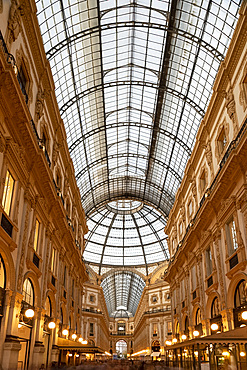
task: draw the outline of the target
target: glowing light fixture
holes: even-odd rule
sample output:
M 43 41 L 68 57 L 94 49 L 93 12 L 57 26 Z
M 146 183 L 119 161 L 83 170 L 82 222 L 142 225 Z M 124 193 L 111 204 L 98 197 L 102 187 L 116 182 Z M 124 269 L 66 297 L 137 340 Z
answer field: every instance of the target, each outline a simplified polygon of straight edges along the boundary
M 88 341 L 86 340 L 84 340 L 80 343 L 84 344 L 88 344 Z
M 245 357 L 246 355 L 246 353 L 242 351 L 241 350 L 240 355 L 241 357 Z
M 54 329 L 56 326 L 55 322 L 52 321 L 48 323 L 48 328 L 50 329 Z
M 34 310 L 32 309 L 28 309 L 24 312 L 26 313 L 24 314 L 26 318 L 33 318 L 34 316 Z
M 196 356 L 198 356 L 198 351 L 195 351 L 194 354 Z
M 79 354 L 76 354 L 75 357 L 79 357 Z
M 82 337 L 79 337 L 78 341 L 81 343 L 82 343 L 83 339 Z
M 62 331 L 62 335 L 67 336 L 69 333 L 67 329 L 65 329 Z
M 72 334 L 72 338 L 74 341 L 77 337 L 77 336 L 74 332 L 74 334 Z
M 247 320 L 247 311 L 243 311 L 241 315 L 241 316 L 243 320 Z
M 18 328 L 21 328 L 23 325 L 20 323 L 18 323 Z
M 214 322 L 211 326 L 211 328 L 213 331 L 217 331 L 219 329 L 219 325 L 215 323 Z
M 71 357 L 73 356 L 72 353 L 69 353 L 68 356 Z
M 173 338 L 172 341 L 173 343 L 177 343 L 178 339 L 177 341 L 177 338 Z
M 164 343 L 167 345 L 171 345 L 172 343 L 172 342 L 168 340 Z
M 200 335 L 199 331 L 197 330 L 193 331 L 194 338 L 195 337 L 196 337 Z
M 227 351 L 223 351 L 222 354 L 225 358 L 226 357 L 230 356 L 230 353 Z
M 240 327 L 246 327 L 246 324 L 241 324 Z
M 186 340 L 187 338 L 187 337 L 184 333 L 181 337 L 182 340 Z

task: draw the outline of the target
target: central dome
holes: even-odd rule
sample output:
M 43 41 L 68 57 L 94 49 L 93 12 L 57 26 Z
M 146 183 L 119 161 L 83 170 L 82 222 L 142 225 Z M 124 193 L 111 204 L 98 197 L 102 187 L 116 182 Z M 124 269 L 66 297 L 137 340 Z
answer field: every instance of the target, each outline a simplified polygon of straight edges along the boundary
M 133 200 L 120 200 L 110 202 L 89 216 L 87 222 L 89 230 L 84 253 L 84 258 L 87 263 L 91 264 L 100 265 L 99 274 L 102 273 L 101 266 L 109 266 L 113 267 L 120 266 L 132 267 L 137 266 L 146 266 L 146 271 L 148 275 L 148 266 L 169 259 L 169 255 L 166 237 L 164 230 L 166 223 L 165 217 L 154 208 L 139 201 Z

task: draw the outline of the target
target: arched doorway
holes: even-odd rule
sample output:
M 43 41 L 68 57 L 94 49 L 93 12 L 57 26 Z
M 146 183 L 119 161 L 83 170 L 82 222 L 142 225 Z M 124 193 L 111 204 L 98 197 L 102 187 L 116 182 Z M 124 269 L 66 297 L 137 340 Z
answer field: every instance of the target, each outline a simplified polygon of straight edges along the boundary
M 116 342 L 116 353 L 118 358 L 127 358 L 127 345 L 126 341 L 122 340 L 118 340 L 120 341 Z

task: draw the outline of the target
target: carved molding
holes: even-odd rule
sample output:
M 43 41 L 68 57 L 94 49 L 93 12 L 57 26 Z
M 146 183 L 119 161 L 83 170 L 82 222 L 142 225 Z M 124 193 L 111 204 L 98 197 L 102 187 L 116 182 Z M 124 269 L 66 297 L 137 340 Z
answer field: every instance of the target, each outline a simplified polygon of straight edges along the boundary
M 241 106 L 243 106 L 244 111 L 246 110 L 247 106 L 247 63 L 246 63 L 243 69 L 242 80 L 240 84 L 239 102 Z
M 18 37 L 19 33 L 22 31 L 21 20 L 21 14 L 20 9 L 16 0 L 12 0 L 10 10 L 9 12 L 8 27 L 9 32 L 8 41 L 10 44 L 15 41 Z M 0 8 L 2 8 L 1 6 L 0 4 Z

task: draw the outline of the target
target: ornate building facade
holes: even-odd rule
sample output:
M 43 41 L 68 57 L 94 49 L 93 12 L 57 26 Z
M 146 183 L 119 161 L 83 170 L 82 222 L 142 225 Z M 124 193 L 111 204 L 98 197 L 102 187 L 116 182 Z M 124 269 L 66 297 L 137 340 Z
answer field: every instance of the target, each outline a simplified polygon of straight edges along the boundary
M 196 144 L 188 164 L 165 230 L 169 237 L 169 245 L 171 260 L 164 279 L 170 284 L 171 296 L 173 333 L 174 343 L 166 346 L 167 360 L 190 368 L 199 363 L 204 368 L 214 368 L 228 362 L 235 368 L 246 368 L 246 357 L 247 263 L 246 257 L 247 247 L 247 103 L 247 65 L 246 61 L 247 51 L 246 36 L 247 32 L 246 9 L 246 1 L 241 6 L 239 21 L 225 59 L 221 65 L 214 84 L 213 94 L 205 116 L 198 131 Z
M 88 229 L 69 149 L 64 125 L 58 108 L 51 68 L 45 53 L 37 17 L 37 9 L 34 0 L 8 0 L 0 3 L 0 239 L 0 363 L 3 370 L 36 369 L 56 363 L 77 364 L 84 359 L 93 359 L 97 354 L 111 356 L 119 351 L 133 358 L 162 359 L 171 365 L 193 368 L 216 368 L 227 363 L 246 370 L 247 344 L 247 277 L 247 129 L 247 45 L 247 3 L 243 0 L 236 29 L 224 62 L 222 62 L 214 84 L 214 92 L 198 132 L 194 149 L 188 163 L 165 229 L 169 242 L 170 262 L 165 261 L 164 246 L 167 238 L 157 238 L 162 262 L 155 261 L 155 248 L 149 234 L 144 235 L 148 243 L 142 242 L 140 230 L 136 235 L 141 244 L 140 252 L 145 258 L 145 267 L 132 265 L 141 257 L 130 254 L 126 256 L 132 264 L 129 268 L 108 267 L 110 259 L 118 259 L 113 248 L 105 268 L 102 255 L 97 274 L 92 268 L 95 264 L 84 265 L 83 253 Z M 141 298 L 138 306 L 133 303 L 135 313 L 131 316 L 126 308 L 120 308 L 121 313 L 110 314 L 104 289 L 114 281 L 115 275 L 121 280 L 120 272 L 124 271 Z M 122 209 L 122 215 L 129 215 L 136 227 L 140 219 L 147 220 L 152 213 L 144 201 L 135 211 Z M 107 243 L 110 231 L 105 235 L 104 252 L 113 245 Z M 157 197 L 152 189 L 148 195 L 149 204 L 156 205 L 149 196 Z M 115 210 L 110 226 L 119 218 Z M 155 220 L 152 225 L 153 234 L 157 233 L 155 226 Z M 136 301 L 132 294 L 127 300 Z M 91 189 L 86 193 L 89 199 Z M 130 242 L 129 250 L 134 249 Z

